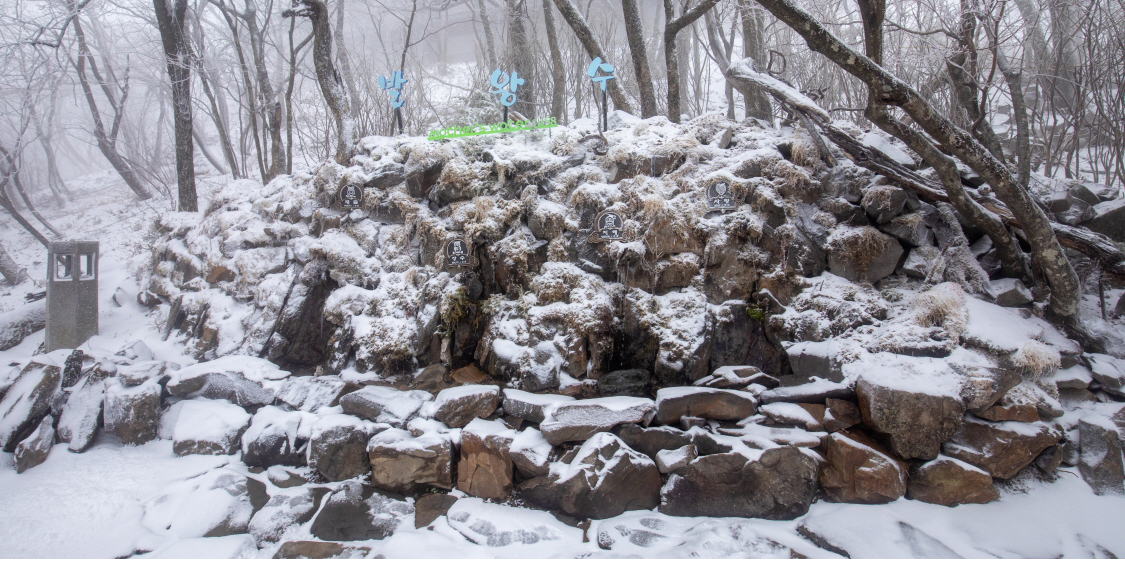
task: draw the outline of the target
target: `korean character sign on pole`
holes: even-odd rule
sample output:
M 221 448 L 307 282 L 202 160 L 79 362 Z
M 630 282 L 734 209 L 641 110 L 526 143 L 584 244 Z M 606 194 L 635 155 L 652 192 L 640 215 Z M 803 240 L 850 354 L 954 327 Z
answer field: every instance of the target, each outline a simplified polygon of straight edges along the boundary
M 602 94 L 602 131 L 608 130 L 607 105 L 607 81 L 615 78 L 614 73 L 615 67 L 608 63 L 604 63 L 600 57 L 596 57 L 591 63 L 587 70 L 587 75 L 595 82 L 600 83 Z M 598 76 L 599 71 L 607 74 Z
M 525 84 L 526 80 L 518 76 L 518 72 L 513 71 L 510 75 L 498 68 L 490 74 L 490 84 L 494 89 L 491 93 L 496 94 L 500 96 L 500 102 L 503 107 L 503 120 L 506 124 L 508 120 L 508 107 L 512 106 L 517 100 L 517 94 L 519 86 Z
M 399 133 L 402 134 L 403 128 L 401 112 L 400 108 L 404 105 L 405 101 L 402 95 L 403 86 L 409 81 L 403 78 L 402 71 L 397 70 L 392 73 L 392 77 L 388 80 L 385 76 L 378 76 L 378 83 L 380 88 L 388 92 L 390 99 L 392 108 L 394 108 L 398 126 Z

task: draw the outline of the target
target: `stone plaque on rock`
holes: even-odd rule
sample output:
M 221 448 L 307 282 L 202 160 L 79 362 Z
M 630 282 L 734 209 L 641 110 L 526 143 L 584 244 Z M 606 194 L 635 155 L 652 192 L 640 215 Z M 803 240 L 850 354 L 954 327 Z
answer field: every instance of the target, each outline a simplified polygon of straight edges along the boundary
M 471 267 L 471 257 L 468 245 L 463 238 L 458 237 L 447 242 L 445 248 L 445 265 L 449 268 L 466 268 Z
M 624 236 L 624 223 L 623 219 L 619 213 L 615 211 L 605 210 L 598 214 L 595 220 L 594 234 L 590 237 L 592 241 L 607 241 L 622 240 Z
M 706 193 L 707 205 L 709 211 L 720 211 L 735 210 L 737 206 L 732 190 L 727 182 L 718 182 L 706 187 Z
M 341 186 L 337 193 L 337 201 L 340 207 L 345 210 L 352 210 L 361 208 L 363 200 L 364 192 L 362 186 L 351 184 Z

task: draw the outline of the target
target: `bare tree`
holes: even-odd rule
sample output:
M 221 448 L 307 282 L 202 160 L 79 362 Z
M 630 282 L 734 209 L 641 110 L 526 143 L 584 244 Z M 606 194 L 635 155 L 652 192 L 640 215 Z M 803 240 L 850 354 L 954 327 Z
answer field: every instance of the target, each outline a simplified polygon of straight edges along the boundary
M 681 104 L 681 79 L 676 43 L 678 33 L 691 24 L 718 3 L 719 0 L 703 0 L 695 6 L 683 12 L 680 16 L 676 18 L 676 0 L 664 0 L 665 15 L 666 21 L 663 35 L 665 48 L 665 57 L 668 91 L 668 106 L 667 115 L 670 120 L 679 123 L 682 111 Z
M 645 43 L 645 36 L 636 0 L 622 0 L 627 39 L 630 49 L 635 75 L 639 90 L 641 103 L 641 117 L 646 118 L 657 115 L 657 105 Z
M 552 95 L 551 114 L 566 123 L 566 75 L 556 30 L 551 0 L 542 0 L 544 19 L 551 59 L 552 77 Z
M 591 59 L 596 58 L 608 60 L 606 53 L 572 0 L 554 0 L 557 7 L 565 20 L 573 31 Z M 627 100 L 621 87 L 617 80 L 609 80 L 608 85 L 608 93 L 617 109 L 633 113 L 632 107 Z M 719 0 L 707 0 L 713 3 Z
M 187 0 L 172 0 L 172 5 L 166 0 L 152 0 L 161 37 L 168 73 L 171 83 L 174 119 L 178 196 L 178 207 L 179 211 L 194 212 L 198 211 L 198 201 L 195 184 L 193 139 L 192 131 L 191 66 L 190 53 L 185 32 Z

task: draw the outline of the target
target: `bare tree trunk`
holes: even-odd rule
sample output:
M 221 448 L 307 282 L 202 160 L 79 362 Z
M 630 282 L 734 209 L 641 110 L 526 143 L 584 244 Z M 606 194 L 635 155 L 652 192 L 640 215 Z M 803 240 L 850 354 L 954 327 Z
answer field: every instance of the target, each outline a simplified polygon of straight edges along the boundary
M 17 285 L 27 279 L 28 276 L 26 268 L 20 268 L 18 264 L 14 261 L 6 251 L 2 244 L 0 244 L 0 275 L 3 275 L 9 285 Z
M 1030 183 L 1031 152 L 1029 126 L 1027 110 L 1022 83 L 1022 74 L 1020 70 L 1011 68 L 1005 53 L 993 37 L 995 60 L 998 68 L 1004 76 L 1009 88 L 1009 93 L 1012 100 L 1012 112 L 1016 127 L 1016 149 L 1017 181 L 1026 188 Z
M 713 7 L 720 0 L 703 0 L 694 7 L 687 10 L 677 19 L 676 15 L 675 0 L 664 0 L 666 22 L 663 36 L 664 40 L 668 93 L 668 110 L 667 115 L 670 120 L 676 123 L 680 122 L 682 110 L 681 103 L 681 78 L 676 43 L 676 39 L 679 32 L 692 23 Z
M 351 117 L 350 106 L 347 94 L 332 61 L 332 33 L 324 0 L 297 0 L 305 8 L 298 11 L 287 11 L 286 15 L 308 17 L 312 23 L 314 33 L 313 48 L 314 66 L 321 91 L 333 116 L 337 130 L 335 161 L 343 166 L 348 164 L 354 152 L 356 143 L 354 122 Z
M 591 58 L 601 58 L 604 62 L 609 60 L 586 21 L 574 4 L 572 0 L 554 0 L 556 6 Z M 617 109 L 630 113 L 634 112 L 617 80 L 608 80 L 608 94 Z
M 340 0 L 337 7 L 336 36 L 336 51 L 340 72 L 352 103 L 350 105 L 352 120 L 358 124 L 360 116 L 359 90 L 352 72 L 348 53 L 344 39 L 343 30 L 345 15 L 345 0 Z M 278 140 L 280 143 L 280 121 L 278 127 Z M 277 113 L 280 119 L 280 105 L 277 106 Z M 362 135 L 357 129 L 357 137 Z
M 73 25 L 79 48 L 78 62 L 73 64 L 76 67 L 80 83 L 94 122 L 93 132 L 99 149 L 129 187 L 142 201 L 152 197 L 151 192 L 141 184 L 132 167 L 117 151 L 116 142 L 124 112 L 124 107 L 128 91 L 128 71 L 126 71 L 125 83 L 122 94 L 118 100 L 107 94 L 110 104 L 114 111 L 114 118 L 110 131 L 106 131 L 105 126 L 86 73 L 86 67 L 88 62 L 99 84 L 105 84 L 96 70 L 96 64 L 87 44 L 81 24 L 80 18 L 76 16 L 73 21 Z M 75 0 L 68 0 L 68 7 L 73 11 L 77 11 Z
M 61 236 L 61 232 L 55 228 L 40 214 L 31 201 L 26 192 L 20 179 L 20 167 L 16 157 L 4 147 L 0 145 L 0 154 L 6 162 L 6 166 L 3 170 L 5 185 L 10 180 L 20 197 L 28 211 L 44 226 L 53 234 L 57 237 Z M 22 150 L 22 148 L 16 147 L 17 152 Z
M 172 0 L 173 4 L 169 7 L 168 0 L 153 0 L 157 23 L 160 33 L 172 90 L 178 194 L 178 211 L 195 212 L 199 209 L 195 184 L 194 157 L 192 127 L 192 110 L 190 69 L 191 65 L 185 32 L 187 0 Z
M 534 53 L 527 36 L 527 32 L 524 19 L 525 0 L 506 0 L 508 30 L 506 56 L 507 70 L 518 73 L 520 77 L 525 78 L 531 86 L 519 89 L 519 96 L 513 109 L 520 114 L 531 119 L 536 117 L 535 95 L 537 88 L 537 82 L 535 74 Z
M 764 38 L 764 21 L 760 8 L 746 0 L 739 0 L 739 10 L 742 22 L 743 44 L 743 56 L 752 60 L 756 66 L 756 70 L 762 71 L 766 64 Z M 757 86 L 751 85 L 744 97 L 746 109 L 746 116 L 768 121 L 772 118 L 772 109 L 768 94 Z
M 484 33 L 486 39 L 489 68 L 496 68 L 498 64 L 497 60 L 495 42 L 491 24 L 487 14 L 487 7 L 484 0 L 477 0 L 478 7 Z
M 229 174 L 230 171 L 219 158 L 214 155 L 208 146 L 206 141 L 201 135 L 198 128 L 193 128 L 192 134 L 196 144 L 200 151 L 213 168 L 223 174 Z
M 636 0 L 622 0 L 627 39 L 630 49 L 635 74 L 640 94 L 642 119 L 657 115 L 657 109 L 656 98 L 645 43 L 645 36 Z
M 840 40 L 809 14 L 786 0 L 757 0 L 762 6 L 804 38 L 810 48 L 826 57 L 839 67 L 861 80 L 878 94 L 878 103 L 899 106 L 916 123 L 944 147 L 985 179 L 1021 224 L 1034 256 L 1041 265 L 1051 290 L 1051 308 L 1059 317 L 1070 317 L 1076 315 L 1080 291 L 1077 275 L 1065 256 L 1046 215 L 1004 165 L 965 131 L 958 128 L 924 99 L 910 86 Z
M 566 113 L 566 94 L 565 73 L 554 20 L 553 10 L 551 6 L 551 0 L 542 0 L 545 24 L 552 65 L 552 99 L 551 114 L 564 123 L 568 121 Z
M 277 98 L 266 67 L 264 30 L 259 30 L 255 10 L 249 8 L 241 16 L 246 23 L 257 77 L 258 91 L 261 97 L 261 105 L 264 115 L 264 123 L 268 129 L 270 140 L 268 164 L 264 173 L 263 181 L 268 182 L 281 173 L 282 161 L 282 146 L 281 131 L 282 111 L 280 102 Z

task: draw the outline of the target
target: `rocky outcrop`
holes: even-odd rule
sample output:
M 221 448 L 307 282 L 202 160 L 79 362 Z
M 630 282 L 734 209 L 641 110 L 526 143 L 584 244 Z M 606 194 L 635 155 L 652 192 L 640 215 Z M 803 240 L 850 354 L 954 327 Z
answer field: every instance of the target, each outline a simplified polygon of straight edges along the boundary
M 574 449 L 552 466 L 549 474 L 527 480 L 520 485 L 520 494 L 532 503 L 551 509 L 557 509 L 573 517 L 600 519 L 617 516 L 626 511 L 653 509 L 660 503 L 661 476 L 652 459 L 631 449 L 617 437 L 608 433 L 599 433 L 588 440 L 579 448 Z
M 968 416 L 951 440 L 942 446 L 942 451 L 945 455 L 961 460 L 986 471 L 994 478 L 1006 479 L 1015 476 L 1021 469 L 1029 464 L 1046 448 L 1058 444 L 1063 434 L 1057 427 L 1042 423 L 990 422 Z
M 392 534 L 414 511 L 411 505 L 401 499 L 380 492 L 371 486 L 353 481 L 343 483 L 326 498 L 324 506 L 315 517 L 309 531 L 317 538 L 327 541 L 347 541 L 380 540 Z
M 895 453 L 903 459 L 934 459 L 939 454 L 941 445 L 956 433 L 961 423 L 964 407 L 957 389 L 911 385 L 911 377 L 886 376 L 881 371 L 878 375 L 862 376 L 856 384 L 856 395 L 865 424 L 874 431 L 884 435 Z M 926 366 L 949 369 L 936 362 L 925 362 Z M 948 379 L 957 380 L 953 375 Z
M 820 470 L 819 482 L 829 496 L 837 502 L 877 504 L 893 501 L 903 496 L 907 490 L 907 467 L 892 454 L 859 429 L 831 433 L 821 439 L 820 450 L 826 460 L 826 465 Z
M 371 484 L 378 488 L 401 493 L 411 493 L 417 489 L 431 486 L 451 490 L 453 486 L 452 474 L 453 448 L 448 438 L 433 433 L 415 437 L 408 432 L 398 429 L 389 429 L 374 436 L 366 444 L 366 452 L 371 470 Z
M 670 515 L 718 517 L 755 517 L 769 519 L 792 519 L 806 513 L 816 493 L 818 472 L 817 462 L 795 447 L 778 447 L 755 453 L 733 452 L 701 456 L 671 475 L 661 491 L 660 512 Z
M 433 417 L 452 428 L 463 428 L 475 419 L 488 417 L 495 411 L 500 402 L 500 387 L 491 385 L 465 385 L 443 390 L 439 392 L 434 401 L 436 409 Z
M 424 403 L 432 400 L 433 396 L 425 391 L 402 391 L 383 386 L 367 386 L 357 391 L 345 395 L 338 401 L 344 413 L 372 421 L 401 427 L 416 415 Z
M 999 498 L 999 494 L 994 485 L 992 477 L 985 471 L 960 460 L 940 455 L 938 458 L 917 466 L 911 470 L 906 495 L 911 499 L 951 507 L 962 504 L 977 503 L 986 503 Z
M 248 531 L 259 544 L 279 541 L 288 528 L 306 523 L 313 517 L 324 495 L 329 491 L 325 488 L 300 487 L 275 492 L 263 507 L 255 513 L 249 522 Z
M 317 471 L 329 481 L 338 481 L 350 479 L 370 471 L 371 467 L 367 451 L 367 442 L 370 437 L 388 426 L 380 427 L 351 416 L 336 414 L 319 418 L 312 427 L 310 440 L 307 447 L 307 461 L 309 466 Z
M 60 386 L 62 371 L 58 365 L 30 362 L 7 390 L 0 401 L 0 447 L 6 452 L 14 452 L 16 445 L 37 428 L 40 421 L 50 408 L 51 401 Z

